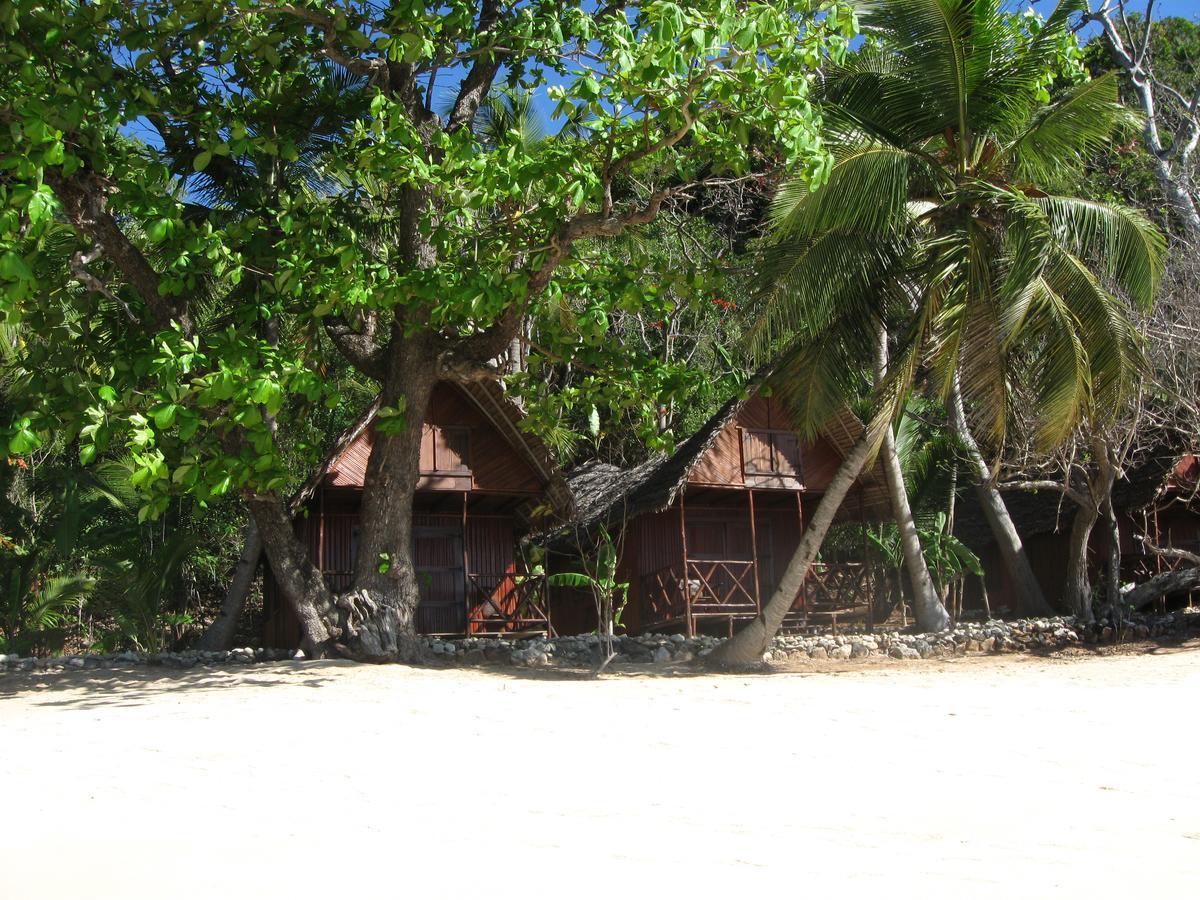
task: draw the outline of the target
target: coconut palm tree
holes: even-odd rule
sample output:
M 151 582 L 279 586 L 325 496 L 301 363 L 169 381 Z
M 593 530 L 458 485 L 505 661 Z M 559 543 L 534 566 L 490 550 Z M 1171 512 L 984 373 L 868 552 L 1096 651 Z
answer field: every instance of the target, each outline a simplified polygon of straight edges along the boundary
M 767 252 L 763 272 L 773 286 L 753 336 L 758 354 L 782 353 L 776 384 L 814 429 L 851 395 L 880 349 L 879 333 L 890 335 L 888 370 L 877 391 L 880 419 L 869 434 L 882 445 L 913 386 L 928 386 L 944 399 L 980 482 L 980 495 L 1026 609 L 1045 604 L 974 435 L 1001 442 L 1008 413 L 1007 375 L 1016 350 L 1033 381 L 1042 443 L 1060 442 L 1081 419 L 1117 409 L 1139 367 L 1139 345 L 1124 300 L 1148 307 L 1162 269 L 1163 237 L 1134 209 L 1070 196 L 1070 182 L 1126 115 L 1109 75 L 1068 88 L 1050 103 L 1043 94 L 1077 6 L 1062 3 L 1037 31 L 1025 30 L 994 0 L 877 0 L 861 19 L 869 43 L 826 76 L 819 95 L 834 161 L 823 186 L 813 189 L 800 179 L 784 186 L 775 205 L 776 238 Z M 726 663 L 756 660 L 777 626 L 812 560 L 799 551 L 762 617 L 721 652 Z M 845 469 L 870 459 L 870 448 L 848 454 Z M 820 534 L 800 546 L 815 555 Z M 833 489 L 822 501 L 841 502 Z

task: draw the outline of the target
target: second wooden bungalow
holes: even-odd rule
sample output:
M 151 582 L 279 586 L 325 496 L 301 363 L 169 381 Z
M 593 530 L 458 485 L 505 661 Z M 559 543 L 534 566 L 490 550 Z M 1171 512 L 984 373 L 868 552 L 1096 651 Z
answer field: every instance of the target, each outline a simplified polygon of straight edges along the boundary
M 567 476 L 578 509 L 575 521 L 548 539 L 548 567 L 553 571 L 585 570 L 601 525 L 612 534 L 619 549 L 619 580 L 629 584 L 629 598 L 620 623 L 629 634 L 678 630 L 690 636 L 699 632 L 732 633 L 736 623 L 754 617 L 773 593 L 804 532 L 805 524 L 848 450 L 862 432 L 863 425 L 847 409 L 827 423 L 816 440 L 803 441 L 782 403 L 757 393 L 748 399 L 733 398 L 670 456 L 654 458 L 630 470 L 601 463 L 585 464 Z M 797 628 L 855 618 L 870 619 L 881 584 L 861 552 L 855 560 L 822 561 L 813 566 L 785 624 Z M 552 591 L 552 619 L 558 633 L 576 633 L 596 628 L 594 607 L 580 591 Z M 862 476 L 842 506 L 841 519 L 871 518 L 887 510 L 887 498 L 880 472 L 873 470 Z

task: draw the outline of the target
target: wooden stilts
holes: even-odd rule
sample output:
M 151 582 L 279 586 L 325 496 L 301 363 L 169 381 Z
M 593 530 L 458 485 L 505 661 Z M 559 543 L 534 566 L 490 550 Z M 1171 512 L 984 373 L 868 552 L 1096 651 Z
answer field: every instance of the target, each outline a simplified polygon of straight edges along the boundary
M 752 547 L 752 562 L 754 569 L 754 576 L 756 613 L 761 613 L 762 609 L 761 594 L 761 585 L 757 552 L 757 543 L 756 520 L 754 497 L 754 490 L 748 489 L 749 505 L 750 531 Z
M 325 528 L 326 522 L 325 499 L 325 491 L 323 486 L 319 491 L 318 534 L 317 567 L 324 581 L 326 575 L 325 568 Z
M 801 586 L 800 593 L 801 607 L 803 611 L 803 626 L 806 630 L 809 625 L 809 605 L 807 601 L 807 574 Z M 804 533 L 804 519 L 801 493 L 797 492 L 795 495 L 797 504 L 798 524 L 799 529 L 798 534 L 798 542 L 803 539 Z M 795 599 L 793 599 L 793 607 L 795 603 Z
M 685 628 L 688 637 L 695 637 L 695 625 L 692 613 L 692 600 L 691 596 L 686 535 L 686 519 L 684 499 L 684 489 L 680 488 L 678 496 L 680 515 L 680 529 L 683 573 L 682 580 L 682 591 L 684 600 Z
M 463 491 L 462 495 L 461 534 L 460 539 L 463 571 L 462 576 L 464 595 L 464 631 L 468 637 L 471 633 L 471 624 L 470 617 L 471 607 L 469 567 L 469 561 L 467 545 L 468 513 L 468 504 L 469 492 Z

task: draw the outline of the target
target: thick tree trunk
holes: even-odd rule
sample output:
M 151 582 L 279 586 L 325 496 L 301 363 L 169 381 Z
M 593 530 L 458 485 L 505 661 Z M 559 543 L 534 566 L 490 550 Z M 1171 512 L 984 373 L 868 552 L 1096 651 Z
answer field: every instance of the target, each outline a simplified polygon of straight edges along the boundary
M 1064 601 L 1075 616 L 1085 622 L 1093 621 L 1092 586 L 1090 582 L 1088 552 L 1091 534 L 1098 517 L 1098 511 L 1094 504 L 1077 504 L 1070 536 L 1064 594 Z
M 409 338 L 391 366 L 381 394 L 381 409 L 402 407 L 406 426 L 394 434 L 377 432 L 366 471 L 360 513 L 360 538 L 352 586 L 338 601 L 350 619 L 339 652 L 365 660 L 414 660 L 421 656 L 416 637 L 416 610 L 420 596 L 413 558 L 412 508 L 418 479 L 422 425 L 436 380 L 437 358 L 420 338 Z
M 707 659 L 709 664 L 721 667 L 742 667 L 760 663 L 802 587 L 804 580 L 845 497 L 861 472 L 872 450 L 872 442 L 867 435 L 857 441 L 843 460 L 822 497 L 776 590 L 759 615 L 744 627 L 730 640 L 716 648 Z
M 892 425 L 888 424 L 884 430 L 881 448 L 881 456 L 893 517 L 898 528 L 904 562 L 912 592 L 914 610 L 919 627 L 924 631 L 934 632 L 943 630 L 950 626 L 950 617 L 938 596 L 927 566 L 909 501 Z M 875 374 L 876 388 L 880 387 L 886 375 L 888 358 L 886 330 L 879 328 Z
M 949 414 L 951 426 L 966 449 L 976 480 L 975 490 L 1014 587 L 1017 611 L 1025 614 L 1048 615 L 1052 613 L 1026 555 L 1022 542 L 986 462 L 968 427 L 960 391 L 956 383 L 950 399 Z
M 263 548 L 257 525 L 252 516 L 243 531 L 243 550 L 235 569 L 218 615 L 197 642 L 197 649 L 211 651 L 231 649 L 236 629 L 245 605 L 245 601 L 254 582 Z

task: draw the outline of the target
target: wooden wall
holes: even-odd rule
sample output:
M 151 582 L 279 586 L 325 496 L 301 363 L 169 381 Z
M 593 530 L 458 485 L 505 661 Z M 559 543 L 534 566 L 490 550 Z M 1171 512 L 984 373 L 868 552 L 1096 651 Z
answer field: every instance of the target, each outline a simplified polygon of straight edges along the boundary
M 516 523 L 511 515 L 468 513 L 464 533 L 462 515 L 414 511 L 414 554 L 425 610 L 418 613 L 419 624 L 427 631 L 450 631 L 463 617 L 467 575 L 487 576 L 483 581 L 507 596 L 514 589 L 510 578 L 495 578 L 515 574 L 519 568 L 516 553 Z M 329 491 L 310 502 L 295 525 L 312 559 L 323 571 L 332 590 L 344 590 L 349 586 L 357 549 L 358 507 L 357 491 Z M 265 581 L 265 641 L 268 646 L 297 647 L 300 636 L 298 622 L 284 601 L 268 571 Z
M 717 436 L 712 445 L 690 472 L 688 482 L 697 485 L 746 486 L 742 463 L 749 453 L 750 469 L 755 470 L 755 456 L 777 455 L 790 460 L 798 456 L 799 470 L 795 478 L 760 475 L 752 479 L 751 485 L 758 489 L 771 489 L 821 491 L 827 487 L 841 462 L 839 454 L 825 438 L 819 436 L 811 441 L 798 441 L 790 417 L 777 401 L 756 395 L 747 401 L 732 421 Z M 778 434 L 779 444 L 772 447 L 764 445 L 764 436 Z M 798 446 L 798 452 L 793 448 L 793 440 Z
M 422 476 L 418 486 L 422 490 L 461 491 L 466 490 L 505 494 L 537 494 L 545 487 L 535 472 L 497 430 L 475 404 L 453 385 L 441 383 L 434 390 L 423 428 L 420 463 Z M 341 488 L 362 487 L 374 433 L 369 427 L 335 459 L 326 480 L 327 486 Z

